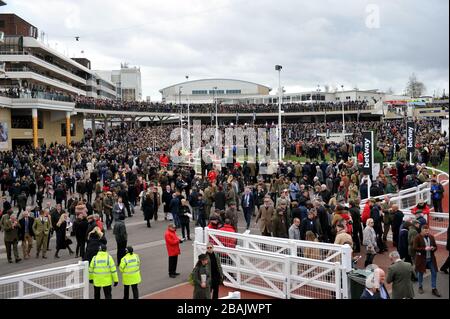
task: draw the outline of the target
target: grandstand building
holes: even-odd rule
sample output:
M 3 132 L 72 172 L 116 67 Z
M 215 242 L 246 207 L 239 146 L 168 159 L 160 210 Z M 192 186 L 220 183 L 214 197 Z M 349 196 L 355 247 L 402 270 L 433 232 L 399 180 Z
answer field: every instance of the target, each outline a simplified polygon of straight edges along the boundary
M 102 78 L 90 69 L 90 61 L 86 59 L 71 59 L 50 48 L 37 39 L 37 29 L 23 19 L 11 14 L 0 14 L 0 24 L 3 33 L 0 44 L 0 63 L 2 71 L 0 75 L 0 90 L 3 96 L 0 97 L 0 123 L 8 138 L 0 143 L 0 150 L 10 149 L 16 145 L 31 144 L 38 145 L 51 142 L 68 143 L 72 140 L 80 140 L 83 136 L 83 115 L 74 112 L 73 97 L 80 96 L 108 99 L 116 99 L 116 89 L 113 83 Z M 70 130 L 70 134 L 65 133 Z
M 188 81 L 172 85 L 164 88 L 159 91 L 162 95 L 162 102 L 176 104 L 180 103 L 184 104 L 189 103 L 214 103 L 215 100 L 220 101 L 228 101 L 230 104 L 237 100 L 244 99 L 248 97 L 268 95 L 271 90 L 269 87 L 259 84 L 242 80 L 230 79 L 202 79 L 196 80 Z

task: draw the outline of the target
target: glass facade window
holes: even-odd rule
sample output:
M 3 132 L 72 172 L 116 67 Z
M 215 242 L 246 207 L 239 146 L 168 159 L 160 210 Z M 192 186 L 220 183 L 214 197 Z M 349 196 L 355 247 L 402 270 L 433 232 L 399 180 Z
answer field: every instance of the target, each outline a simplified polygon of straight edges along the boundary
M 70 123 L 70 133 L 72 137 L 76 136 L 76 134 L 75 123 Z M 66 135 L 66 123 L 61 123 L 61 136 L 65 137 Z
M 208 94 L 208 91 L 206 90 L 192 90 L 192 94 L 195 95 L 204 95 Z
M 224 90 L 211 90 L 210 89 L 209 94 L 213 95 L 216 94 L 224 94 Z
M 241 94 L 241 90 L 226 90 L 226 94 Z

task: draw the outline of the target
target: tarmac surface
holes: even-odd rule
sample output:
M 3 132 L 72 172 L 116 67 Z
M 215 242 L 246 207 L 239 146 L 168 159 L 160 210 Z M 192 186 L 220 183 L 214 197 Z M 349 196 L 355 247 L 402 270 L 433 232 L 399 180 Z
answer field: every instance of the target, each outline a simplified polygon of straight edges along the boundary
M 164 240 L 164 233 L 170 221 L 164 220 L 164 214 L 161 206 L 158 216 L 158 221 L 152 221 L 152 227 L 147 229 L 142 212 L 136 206 L 134 217 L 125 219 L 128 235 L 128 245 L 132 245 L 141 258 L 141 271 L 142 281 L 139 287 L 140 298 L 153 299 L 187 299 L 192 298 L 193 287 L 187 283 L 188 277 L 194 266 L 193 246 L 191 241 L 186 241 L 180 245 L 181 251 L 178 261 L 177 271 L 182 275 L 172 279 L 168 275 L 168 261 L 167 252 Z M 71 257 L 66 249 L 59 252 L 60 259 L 54 258 L 55 248 L 55 235 L 50 242 L 50 250 L 47 254 L 48 259 L 35 258 L 35 242 L 32 250 L 30 259 L 17 263 L 8 264 L 6 254 L 3 239 L 0 243 L 0 277 L 78 263 L 82 259 Z M 442 299 L 449 298 L 449 275 L 439 272 L 437 282 Z M 418 283 L 414 284 L 417 299 L 437 299 L 431 293 L 429 269 L 424 280 L 424 287 L 425 293 L 421 295 L 417 293 Z M 116 261 L 116 243 L 112 230 L 106 232 L 108 251 Z M 375 256 L 374 263 L 386 270 L 390 263 L 387 252 Z M 444 246 L 440 246 L 437 252 L 438 266 L 440 267 L 448 256 L 448 252 Z M 124 296 L 119 274 L 119 285 L 113 288 L 112 294 L 114 299 L 120 299 Z M 246 292 L 241 290 L 241 299 L 269 298 L 266 296 L 262 296 Z M 241 211 L 239 217 L 239 232 L 245 232 L 245 221 Z M 254 222 L 255 217 L 252 216 L 251 233 L 260 235 L 260 233 Z M 365 254 L 363 248 L 360 254 L 353 254 L 363 256 L 358 263 L 358 268 L 363 268 Z M 230 291 L 237 291 L 237 289 L 232 289 L 222 286 L 220 297 L 224 296 Z M 191 222 L 191 239 L 194 240 L 194 222 Z M 90 293 L 91 299 L 94 294 L 92 285 L 90 285 Z M 22 258 L 22 249 L 19 243 L 19 254 Z M 75 238 L 71 237 L 74 243 L 71 247 L 75 250 Z M 392 244 L 389 242 L 389 249 L 393 250 Z M 181 230 L 176 231 L 181 238 Z M 389 292 L 391 287 L 387 285 Z M 446 199 L 448 203 L 448 194 Z

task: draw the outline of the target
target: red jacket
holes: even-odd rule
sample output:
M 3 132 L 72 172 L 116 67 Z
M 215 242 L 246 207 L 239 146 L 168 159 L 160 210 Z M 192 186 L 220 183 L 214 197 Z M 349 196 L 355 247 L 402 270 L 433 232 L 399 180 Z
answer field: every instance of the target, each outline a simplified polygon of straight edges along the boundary
M 364 225 L 366 224 L 367 219 L 371 218 L 370 217 L 370 213 L 371 209 L 369 201 L 367 201 L 364 207 L 363 211 L 361 215 L 361 219 Z
M 164 167 L 167 167 L 169 163 L 169 158 L 165 155 L 161 155 L 160 158 L 160 165 Z
M 210 182 L 211 183 L 215 182 L 217 177 L 217 173 L 213 170 L 208 173 L 208 178 Z
M 165 233 L 165 237 L 166 247 L 168 252 L 168 256 L 176 256 L 180 255 L 180 250 L 179 246 L 180 240 L 177 235 L 175 230 L 169 229 L 167 229 Z
M 99 228 L 103 233 L 103 224 L 101 220 L 97 220 L 96 223 L 97 227 L 99 227 Z
M 225 247 L 234 248 L 235 248 L 237 243 L 237 239 L 233 238 L 226 237 L 222 236 L 217 236 L 217 237 L 222 243 Z M 229 224 L 225 224 L 218 230 L 229 232 L 236 232 L 233 226 Z
M 363 158 L 364 160 L 363 156 L 363 152 L 359 152 L 357 156 L 358 164 L 362 165 L 363 163 Z
M 427 221 L 430 213 L 430 206 L 429 208 L 428 204 L 425 204 L 423 208 L 422 209 L 418 207 L 417 206 L 411 209 L 411 213 L 415 215 L 418 210 L 422 210 L 422 214 L 426 215 L 426 217 Z

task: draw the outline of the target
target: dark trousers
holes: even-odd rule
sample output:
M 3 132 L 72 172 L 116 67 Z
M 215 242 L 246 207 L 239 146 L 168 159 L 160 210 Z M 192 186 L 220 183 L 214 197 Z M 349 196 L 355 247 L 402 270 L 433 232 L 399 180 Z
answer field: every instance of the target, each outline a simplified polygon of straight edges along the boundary
M 113 219 L 111 214 L 105 214 L 106 216 L 106 223 L 107 229 L 111 229 L 111 224 L 112 226 Z
M 181 229 L 183 238 L 186 238 L 185 235 L 185 230 L 187 233 L 187 237 L 189 240 L 190 238 L 190 230 L 189 223 L 181 223 Z
M 432 203 L 433 201 L 434 211 L 437 212 L 443 212 L 442 204 L 442 200 L 433 200 Z
M 271 236 L 271 233 L 267 231 L 267 230 L 266 228 L 263 232 L 262 230 L 262 236 Z
M 247 230 L 250 226 L 252 214 L 252 209 L 249 207 L 244 207 L 243 209 L 245 220 L 246 220 L 247 228 Z
M 169 256 L 169 275 L 174 275 L 176 272 L 178 257 L 179 256 Z
M 354 247 L 354 252 L 360 252 L 360 245 L 363 240 L 363 237 L 362 228 L 353 228 L 352 239 L 353 239 Z
M 12 259 L 12 251 L 14 254 L 14 256 L 17 261 L 19 259 L 18 246 L 18 241 L 17 239 L 13 241 L 5 241 L 7 256 L 8 261 L 11 261 Z
M 129 217 L 131 217 L 132 216 L 129 202 L 124 202 L 124 205 L 126 209 L 128 216 Z
M 77 240 L 76 253 L 76 255 L 78 255 L 83 258 L 84 258 L 85 252 L 86 241 L 84 240 Z
M 117 242 L 117 265 L 119 265 L 121 261 L 121 260 L 126 254 L 127 241 L 123 242 Z
M 366 267 L 371 264 L 373 263 L 373 261 L 375 254 L 371 254 L 367 253 L 366 256 L 365 264 L 364 266 Z
M 441 271 L 445 270 L 449 270 L 450 266 L 450 255 L 449 255 L 444 263 L 441 267 L 440 269 Z
M 106 286 L 102 288 L 105 296 L 105 299 L 112 299 L 112 286 Z M 94 299 L 96 300 L 101 299 L 100 296 L 100 294 L 102 287 L 95 287 L 94 285 Z
M 133 294 L 133 299 L 139 299 L 138 285 L 136 284 L 132 285 L 131 286 Z M 130 285 L 124 285 L 124 298 L 122 299 L 129 299 L 129 291 Z
M 210 299 L 218 299 L 219 291 L 219 280 L 212 280 L 211 284 L 211 288 L 212 298 Z
M 204 212 L 202 211 L 200 211 L 198 215 L 198 219 L 197 221 L 199 225 L 203 228 L 207 227 L 206 226 L 206 221 L 205 217 L 206 217 Z

